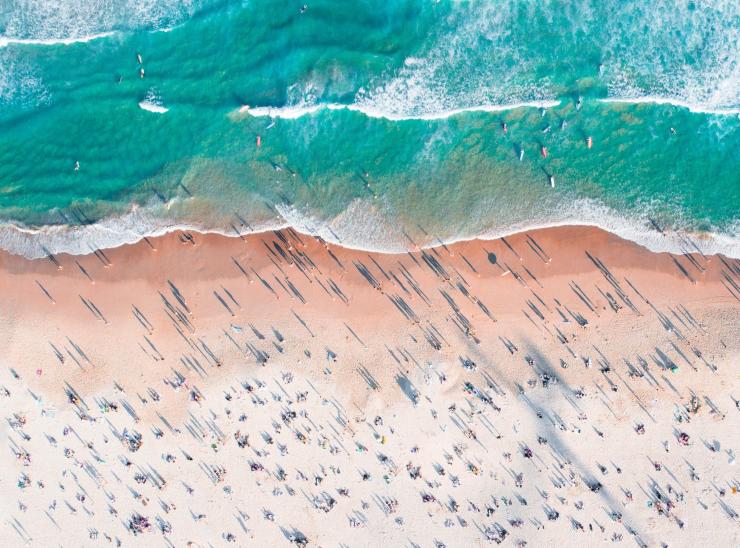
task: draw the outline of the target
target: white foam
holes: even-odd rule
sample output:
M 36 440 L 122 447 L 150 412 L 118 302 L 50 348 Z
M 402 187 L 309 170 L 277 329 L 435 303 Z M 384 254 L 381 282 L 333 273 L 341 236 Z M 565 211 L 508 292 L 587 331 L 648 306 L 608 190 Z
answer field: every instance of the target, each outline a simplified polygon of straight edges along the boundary
M 149 89 L 144 99 L 137 105 L 142 109 L 152 113 L 163 114 L 169 111 L 169 109 L 163 105 L 162 101 L 155 89 Z
M 86 36 L 63 38 L 31 39 L 0 36 L 0 48 L 15 45 L 39 45 L 43 46 L 64 45 L 69 45 L 79 43 L 84 43 L 104 38 L 115 35 L 115 31 L 103 32 Z
M 346 110 L 359 112 L 369 117 L 386 119 L 392 121 L 419 120 L 440 120 L 460 115 L 469 112 L 499 112 L 523 108 L 550 108 L 558 106 L 561 102 L 553 100 L 544 101 L 531 101 L 502 105 L 480 105 L 446 110 L 442 111 L 422 113 L 415 115 L 403 115 L 390 112 L 386 112 L 370 106 L 359 104 L 339 104 L 335 103 L 278 107 L 250 107 L 245 105 L 239 109 L 239 113 L 245 113 L 257 117 L 266 117 L 286 119 L 297 119 L 324 110 Z
M 157 113 L 161 114 L 165 113 L 169 111 L 169 109 L 160 104 L 151 101 L 145 100 L 138 103 L 138 106 L 142 109 L 153 113 Z
M 255 117 L 266 117 L 286 119 L 296 119 L 316 112 L 326 107 L 325 105 L 314 105 L 310 106 L 276 107 L 258 107 L 252 108 L 248 106 L 244 106 L 239 109 L 239 112 L 248 114 Z
M 499 105 L 488 105 L 486 104 L 445 110 L 434 112 L 421 113 L 416 115 L 401 115 L 383 111 L 375 108 L 363 105 L 351 105 L 347 107 L 350 110 L 361 112 L 370 117 L 383 118 L 394 121 L 411 120 L 438 120 L 452 117 L 469 112 L 499 112 L 523 108 L 552 108 L 559 105 L 561 101 L 551 100 L 543 100 L 541 101 L 526 101 L 515 103 Z

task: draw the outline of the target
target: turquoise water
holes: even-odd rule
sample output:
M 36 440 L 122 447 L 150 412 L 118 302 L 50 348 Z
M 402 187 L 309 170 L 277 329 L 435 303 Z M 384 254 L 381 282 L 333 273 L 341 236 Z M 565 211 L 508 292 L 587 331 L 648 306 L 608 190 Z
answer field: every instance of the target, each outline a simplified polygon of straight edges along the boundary
M 0 222 L 0 247 L 35 257 L 43 250 L 80 252 L 126 242 L 179 225 L 234 233 L 290 224 L 351 246 L 397 250 L 410 244 L 501 234 L 528 227 L 571 222 L 597 224 L 654 248 L 680 248 L 682 239 L 657 232 L 702 234 L 702 249 L 739 255 L 740 189 L 740 3 L 731 1 L 498 1 L 480 2 L 410 1 L 310 2 L 302 14 L 300 2 L 204 0 L 112 0 L 103 9 L 96 0 L 7 0 L 0 5 Z

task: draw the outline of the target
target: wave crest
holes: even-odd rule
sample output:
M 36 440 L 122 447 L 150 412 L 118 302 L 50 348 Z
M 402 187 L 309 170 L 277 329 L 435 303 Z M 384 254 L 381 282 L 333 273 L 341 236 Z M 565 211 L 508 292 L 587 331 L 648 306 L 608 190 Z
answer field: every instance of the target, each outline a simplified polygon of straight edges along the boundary
M 558 106 L 561 102 L 554 100 L 550 101 L 533 101 L 502 105 L 483 105 L 464 107 L 443 111 L 430 112 L 417 115 L 402 115 L 389 111 L 385 111 L 361 104 L 341 104 L 335 103 L 287 106 L 281 107 L 255 107 L 243 106 L 238 111 L 256 117 L 266 117 L 286 119 L 297 119 L 324 110 L 346 110 L 361 113 L 371 118 L 381 118 L 393 121 L 418 120 L 440 120 L 470 112 L 499 112 L 523 108 L 550 108 Z

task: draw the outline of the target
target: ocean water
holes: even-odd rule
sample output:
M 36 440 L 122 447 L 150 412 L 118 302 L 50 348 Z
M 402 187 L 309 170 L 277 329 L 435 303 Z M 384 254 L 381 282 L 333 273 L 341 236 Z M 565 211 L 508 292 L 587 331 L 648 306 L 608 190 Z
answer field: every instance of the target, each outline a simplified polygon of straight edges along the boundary
M 0 3 L 0 247 L 31 257 L 64 251 L 83 253 L 184 226 L 233 234 L 289 225 L 356 248 L 393 250 L 479 236 L 491 237 L 531 227 L 565 224 L 596 224 L 656 250 L 722 252 L 740 258 L 740 2 L 729 0 L 492 0 L 486 1 L 378 0 L 297 2 L 240 0 L 6 0 Z

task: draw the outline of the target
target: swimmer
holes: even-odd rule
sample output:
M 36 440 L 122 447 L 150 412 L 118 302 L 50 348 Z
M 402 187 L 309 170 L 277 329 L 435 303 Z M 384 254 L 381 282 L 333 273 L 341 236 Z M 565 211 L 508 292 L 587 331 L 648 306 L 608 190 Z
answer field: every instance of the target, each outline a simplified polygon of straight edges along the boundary
M 504 121 L 502 124 L 502 130 L 504 134 L 507 134 L 508 128 L 507 129 L 507 125 Z
M 142 78 L 143 79 L 145 75 L 145 71 L 143 67 L 139 70 L 140 78 Z
M 300 12 L 301 14 L 305 13 L 307 10 L 309 5 L 305 4 L 301 7 Z
M 256 142 L 257 147 L 260 148 L 261 146 L 261 136 L 259 135 L 257 135 Z
M 80 165 L 79 161 L 75 161 L 74 167 L 74 171 L 79 171 L 80 167 Z
M 543 158 L 547 158 L 548 156 L 548 152 L 547 147 L 543 146 L 541 148 L 541 154 Z

